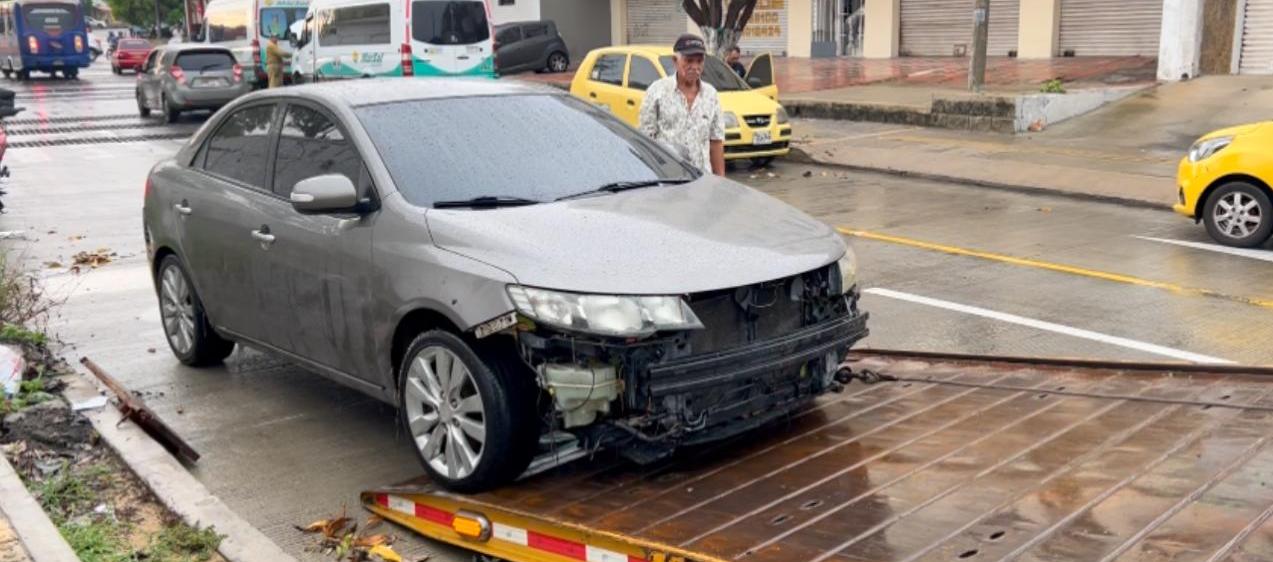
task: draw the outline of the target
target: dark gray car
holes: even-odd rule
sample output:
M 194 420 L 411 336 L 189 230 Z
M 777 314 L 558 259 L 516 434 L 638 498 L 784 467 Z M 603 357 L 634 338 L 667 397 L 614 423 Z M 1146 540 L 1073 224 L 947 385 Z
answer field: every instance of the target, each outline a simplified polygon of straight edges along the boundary
M 495 43 L 496 55 L 495 63 L 497 71 L 502 74 L 510 74 L 533 70 L 559 73 L 567 71 L 569 67 L 569 51 L 554 22 L 546 20 L 542 21 L 507 23 L 496 27 Z
M 338 382 L 399 406 L 403 426 L 428 473 L 445 486 L 464 491 L 489 487 L 609 448 L 639 462 L 653 462 L 681 446 L 719 440 L 787 415 L 837 385 L 840 359 L 866 332 L 866 315 L 858 311 L 854 257 L 832 228 L 767 195 L 723 178 L 706 176 L 612 116 L 562 92 L 500 81 L 386 79 L 321 84 L 257 92 L 233 102 L 208 121 L 175 157 L 155 165 L 148 179 L 144 208 L 146 246 L 152 263 L 165 333 L 175 356 L 188 365 L 216 364 L 230 354 L 236 342 L 276 352 Z
M 183 111 L 219 108 L 240 96 L 252 91 L 252 84 L 243 78 L 243 71 L 230 50 L 219 46 L 193 43 L 162 46 L 152 50 L 139 72 L 135 95 L 140 115 L 147 118 L 153 110 L 161 112 L 169 123 L 175 122 Z

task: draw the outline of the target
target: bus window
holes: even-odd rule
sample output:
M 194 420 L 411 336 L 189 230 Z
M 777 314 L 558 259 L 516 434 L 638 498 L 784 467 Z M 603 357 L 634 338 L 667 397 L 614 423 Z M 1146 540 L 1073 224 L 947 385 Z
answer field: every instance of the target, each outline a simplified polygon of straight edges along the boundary
M 291 38 L 289 32 L 293 22 L 304 20 L 307 11 L 306 7 L 265 7 L 260 10 L 259 19 L 259 34 L 264 38 L 277 36 L 281 39 Z
M 484 4 L 476 0 L 428 1 L 416 0 L 412 5 L 412 37 L 417 41 L 434 45 L 463 45 L 479 43 L 489 39 L 490 31 Z
M 51 35 L 59 35 L 65 31 L 81 27 L 76 25 L 77 11 L 73 6 L 56 4 L 24 4 L 22 8 L 25 20 L 25 27 L 29 30 L 40 30 Z

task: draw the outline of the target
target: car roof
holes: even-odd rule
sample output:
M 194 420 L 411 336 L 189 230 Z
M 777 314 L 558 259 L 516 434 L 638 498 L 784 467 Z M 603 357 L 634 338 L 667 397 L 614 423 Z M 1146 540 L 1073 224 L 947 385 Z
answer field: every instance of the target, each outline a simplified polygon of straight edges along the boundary
M 601 48 L 596 50 L 602 54 L 616 54 L 621 53 L 626 54 L 635 53 L 639 53 L 655 57 L 674 55 L 673 47 L 669 45 L 662 45 L 646 44 L 644 45 L 627 45 Z
M 554 20 L 526 20 L 522 21 L 507 22 L 495 25 L 496 29 L 502 29 L 532 25 L 539 25 L 550 24 L 555 25 Z
M 538 94 L 566 96 L 566 92 L 547 86 L 517 81 L 479 78 L 373 78 L 311 84 L 255 92 L 249 96 L 256 100 L 272 97 L 297 96 L 339 105 L 355 107 L 407 101 L 479 96 L 508 96 Z
M 156 48 L 161 48 L 166 52 L 173 52 L 177 53 L 194 50 L 205 51 L 222 51 L 233 54 L 230 48 L 220 45 L 205 43 L 177 43 L 175 44 L 166 44 L 157 46 Z

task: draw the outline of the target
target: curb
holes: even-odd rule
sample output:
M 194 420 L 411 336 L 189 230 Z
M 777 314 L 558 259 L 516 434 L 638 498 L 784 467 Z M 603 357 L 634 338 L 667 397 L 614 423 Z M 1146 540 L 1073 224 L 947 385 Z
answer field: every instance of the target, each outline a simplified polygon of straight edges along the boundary
M 1170 212 L 1174 212 L 1169 204 L 1155 202 L 1109 195 L 1104 195 L 1076 192 L 1058 188 L 1019 185 L 945 175 L 911 171 L 893 168 L 875 167 L 822 161 L 811 156 L 800 147 L 792 147 L 787 160 L 794 163 L 808 164 L 846 170 L 879 173 L 949 183 L 954 183 L 1010 192 L 1052 196 L 1083 201 Z
M 80 560 L 38 503 L 26 488 L 18 474 L 4 456 L 0 454 L 0 510 L 9 521 L 21 544 L 33 562 L 76 562 Z
M 228 562 L 296 562 L 295 558 L 286 553 L 259 530 L 235 513 L 188 472 L 186 468 L 134 423 L 120 423 L 125 420 L 116 408 L 109 406 L 83 412 L 97 432 L 164 505 L 188 524 L 215 527 L 217 533 L 225 536 L 217 550 Z M 67 377 L 68 387 L 62 392 L 67 400 L 73 403 L 102 394 L 94 382 L 77 368 L 75 378 Z

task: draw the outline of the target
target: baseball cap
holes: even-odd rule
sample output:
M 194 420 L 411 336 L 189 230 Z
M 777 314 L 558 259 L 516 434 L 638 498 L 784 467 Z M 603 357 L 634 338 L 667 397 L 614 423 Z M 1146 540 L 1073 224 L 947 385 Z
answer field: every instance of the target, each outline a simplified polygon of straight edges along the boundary
M 685 55 L 701 55 L 706 54 L 706 50 L 704 42 L 700 37 L 687 33 L 680 36 L 676 41 L 673 48 L 675 53 Z

